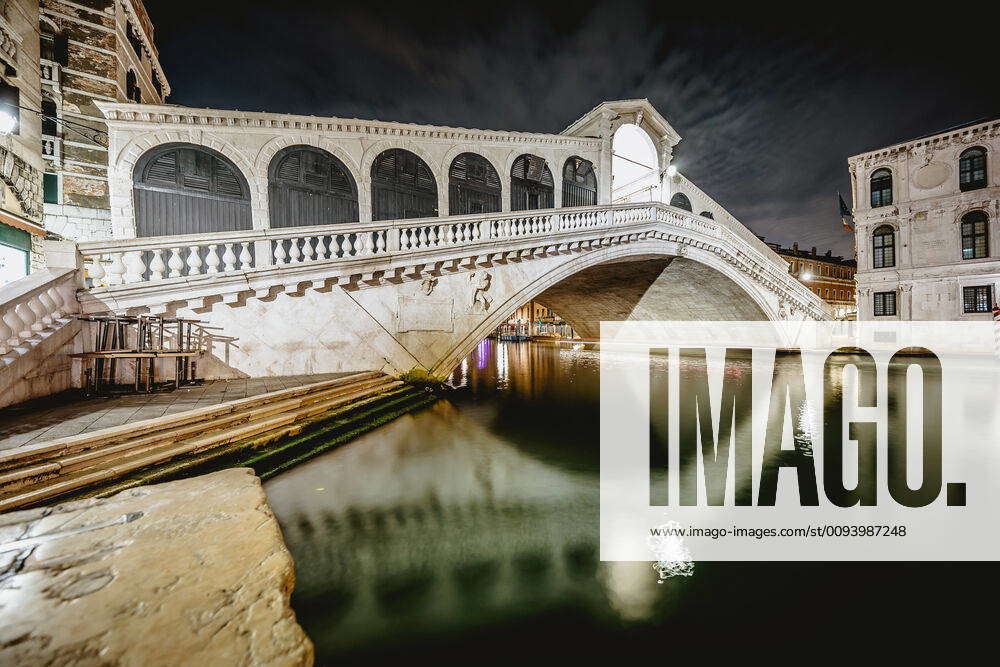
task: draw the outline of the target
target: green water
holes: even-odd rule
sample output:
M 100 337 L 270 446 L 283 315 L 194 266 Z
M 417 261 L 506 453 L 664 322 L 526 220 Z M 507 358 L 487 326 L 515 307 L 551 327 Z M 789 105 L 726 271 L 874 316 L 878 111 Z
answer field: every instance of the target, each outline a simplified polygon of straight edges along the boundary
M 649 564 L 598 562 L 598 351 L 581 346 L 485 341 L 450 378 L 456 390 L 427 409 L 407 415 L 269 481 L 265 488 L 296 562 L 297 582 L 292 602 L 300 621 L 316 645 L 318 664 L 398 664 L 424 658 L 439 664 L 525 664 L 594 658 L 662 661 L 667 654 L 708 651 L 816 640 L 820 646 L 834 638 L 877 629 L 898 644 L 921 632 L 976 637 L 993 624 L 965 609 L 971 598 L 995 599 L 998 587 L 994 565 L 696 563 L 694 576 L 659 583 Z

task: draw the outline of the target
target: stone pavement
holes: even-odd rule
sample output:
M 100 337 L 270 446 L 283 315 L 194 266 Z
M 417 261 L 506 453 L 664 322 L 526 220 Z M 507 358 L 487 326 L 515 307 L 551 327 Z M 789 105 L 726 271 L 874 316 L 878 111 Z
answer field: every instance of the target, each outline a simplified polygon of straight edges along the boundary
M 77 394 L 67 393 L 0 409 L 0 450 L 48 441 L 59 438 L 217 404 L 229 401 L 343 376 L 349 373 L 329 373 L 312 375 L 279 376 L 209 381 L 199 386 L 184 387 L 171 392 L 131 395 L 112 398 L 83 399 Z

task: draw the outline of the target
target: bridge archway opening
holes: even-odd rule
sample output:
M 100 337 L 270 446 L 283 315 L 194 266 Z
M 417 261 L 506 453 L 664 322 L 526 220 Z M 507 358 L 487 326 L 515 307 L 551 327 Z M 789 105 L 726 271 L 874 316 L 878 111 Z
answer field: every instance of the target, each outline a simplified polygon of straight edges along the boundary
M 563 170 L 562 197 L 562 207 L 589 206 L 597 205 L 597 181 L 593 163 L 577 156 L 573 156 L 566 160 Z
M 351 222 L 358 221 L 358 190 L 354 179 L 347 167 L 337 158 L 325 150 L 310 146 L 297 145 L 284 148 L 273 157 L 268 169 L 269 213 L 271 227 L 281 228 Z
M 487 159 L 477 154 L 466 152 L 455 157 L 449 168 L 449 214 L 456 215 L 499 212 L 501 208 L 501 182 L 496 170 Z
M 554 208 L 554 182 L 552 174 L 544 159 L 534 155 L 526 154 L 518 157 L 514 162 L 511 169 L 511 211 L 545 209 Z
M 375 159 L 371 168 L 372 188 L 372 221 L 430 217 L 438 217 L 437 185 L 432 171 L 422 159 L 413 153 L 404 149 L 394 148 L 382 152 Z
M 220 153 L 204 146 L 181 143 L 172 143 L 155 147 L 144 154 L 136 164 L 133 176 L 136 233 L 138 237 L 208 233 L 224 231 L 248 230 L 252 228 L 249 186 L 244 176 L 233 162 Z
M 587 266 L 547 286 L 524 290 L 506 303 L 506 312 L 497 312 L 476 335 L 467 339 L 454 357 L 442 360 L 435 372 L 444 375 L 449 373 L 475 350 L 484 337 L 492 336 L 498 327 L 523 311 L 525 304 L 535 303 L 556 314 L 583 342 L 599 340 L 601 321 L 767 321 L 772 319 L 759 297 L 721 270 L 687 257 L 650 253 L 619 258 Z
M 652 201 L 659 201 L 660 187 L 658 155 L 655 145 L 647 132 L 635 124 L 628 123 L 620 126 L 614 133 L 612 143 L 612 202 L 618 203 Z

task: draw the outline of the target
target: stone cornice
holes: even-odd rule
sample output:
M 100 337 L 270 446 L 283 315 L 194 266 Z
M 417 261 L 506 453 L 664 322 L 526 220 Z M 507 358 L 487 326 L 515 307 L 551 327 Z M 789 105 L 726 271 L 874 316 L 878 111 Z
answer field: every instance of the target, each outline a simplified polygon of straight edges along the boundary
M 202 109 L 168 105 L 151 105 L 102 102 L 94 102 L 110 123 L 150 124 L 159 128 L 165 125 L 177 125 L 195 127 L 232 127 L 283 130 L 291 129 L 310 132 L 337 133 L 382 137 L 389 136 L 424 139 L 443 139 L 459 141 L 536 144 L 587 148 L 595 150 L 600 147 L 600 139 L 550 134 L 476 129 L 349 118 L 326 117 L 229 110 Z
M 158 53 L 150 36 L 145 33 L 143 20 L 139 16 L 131 0 L 122 0 L 121 3 L 125 10 L 143 44 L 144 48 L 148 51 L 151 63 L 163 88 L 163 96 L 166 97 L 171 93 L 171 88 L 167 78 L 158 58 Z
M 648 125 L 650 129 L 661 139 L 665 139 L 672 146 L 680 142 L 681 137 L 667 121 L 646 98 L 608 101 L 602 102 L 568 126 L 561 133 L 565 135 L 572 135 L 580 132 L 606 112 L 617 114 L 640 114 L 642 122 Z
M 848 164 L 852 169 L 858 164 L 869 165 L 881 162 L 886 162 L 905 157 L 916 148 L 925 147 L 932 149 L 940 149 L 956 143 L 967 144 L 987 138 L 994 138 L 1000 136 L 1000 118 L 980 123 L 939 133 L 934 135 L 892 145 L 852 156 L 848 158 Z

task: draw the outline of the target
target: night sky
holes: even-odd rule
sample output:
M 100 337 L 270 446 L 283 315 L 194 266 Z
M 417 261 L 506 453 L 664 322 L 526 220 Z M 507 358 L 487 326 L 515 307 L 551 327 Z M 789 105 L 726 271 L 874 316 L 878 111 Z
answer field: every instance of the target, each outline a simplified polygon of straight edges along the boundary
M 173 91 L 168 101 L 180 105 L 377 119 L 491 129 L 557 132 L 603 100 L 647 97 L 682 136 L 674 161 L 681 171 L 755 232 L 775 241 L 851 255 L 853 239 L 840 225 L 835 202 L 838 188 L 848 200 L 847 156 L 1000 113 L 1000 87 L 989 68 L 991 41 L 969 21 L 953 22 L 943 16 L 911 24 L 838 5 L 835 16 L 740 17 L 708 2 L 717 14 L 711 18 L 671 15 L 671 3 L 448 3 L 414 2 L 409 5 L 321 2 L 147 0 L 162 62 Z M 821 11 L 823 4 L 800 5 L 800 12 Z

